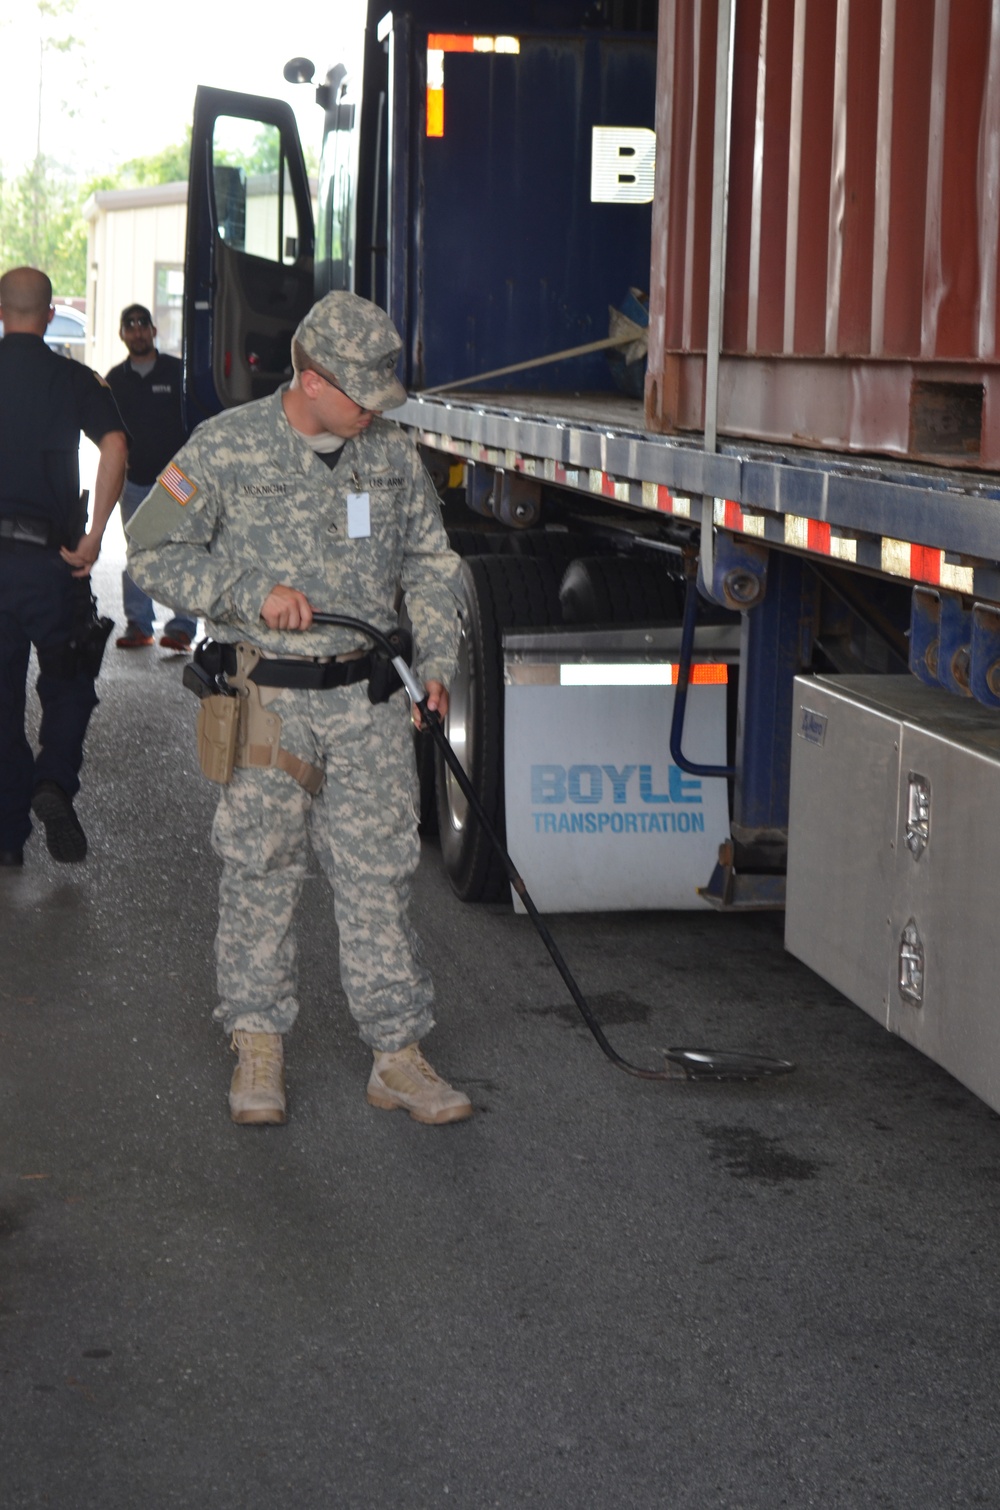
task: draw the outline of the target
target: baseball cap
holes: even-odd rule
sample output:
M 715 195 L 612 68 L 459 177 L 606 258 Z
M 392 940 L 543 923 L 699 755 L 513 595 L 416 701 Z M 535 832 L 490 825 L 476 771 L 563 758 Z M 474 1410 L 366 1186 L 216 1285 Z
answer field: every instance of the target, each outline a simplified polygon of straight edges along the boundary
M 142 317 L 152 324 L 152 319 L 151 312 L 144 306 L 136 302 L 125 307 L 122 311 L 120 319 L 120 325 L 124 325 L 125 321 L 130 317 Z
M 394 409 L 406 400 L 406 391 L 394 373 L 402 343 L 395 326 L 383 310 L 366 299 L 347 291 L 334 291 L 321 298 L 298 325 L 293 338 L 312 361 L 336 382 L 350 398 L 366 409 L 379 410 Z

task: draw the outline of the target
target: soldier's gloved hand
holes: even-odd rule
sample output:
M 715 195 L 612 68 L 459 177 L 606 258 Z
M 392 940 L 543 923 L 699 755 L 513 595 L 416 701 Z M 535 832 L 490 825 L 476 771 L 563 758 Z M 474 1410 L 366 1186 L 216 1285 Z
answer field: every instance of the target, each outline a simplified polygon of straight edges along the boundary
M 306 631 L 311 627 L 313 616 L 312 606 L 306 596 L 296 589 L 283 584 L 273 587 L 260 609 L 260 617 L 270 629 Z

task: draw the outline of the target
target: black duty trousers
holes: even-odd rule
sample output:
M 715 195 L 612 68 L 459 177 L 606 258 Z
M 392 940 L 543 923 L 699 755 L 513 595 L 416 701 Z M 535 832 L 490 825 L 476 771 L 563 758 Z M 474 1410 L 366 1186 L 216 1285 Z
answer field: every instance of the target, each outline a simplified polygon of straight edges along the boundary
M 25 732 L 26 685 L 31 645 L 41 650 L 64 645 L 71 637 L 79 584 L 56 551 L 23 546 L 12 550 L 0 549 L 0 850 L 21 850 L 31 831 L 30 804 L 34 787 L 43 780 L 53 780 L 72 798 L 78 791 L 85 735 L 91 714 L 98 703 L 93 676 L 83 672 L 64 679 L 40 673 L 37 683 L 41 712 L 37 758 Z

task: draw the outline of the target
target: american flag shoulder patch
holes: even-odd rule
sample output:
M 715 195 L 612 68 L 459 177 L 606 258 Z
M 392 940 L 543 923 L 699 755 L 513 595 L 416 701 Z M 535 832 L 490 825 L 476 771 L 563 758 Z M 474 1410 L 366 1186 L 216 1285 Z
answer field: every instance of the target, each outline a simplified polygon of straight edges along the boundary
M 186 505 L 197 491 L 197 487 L 181 470 L 175 463 L 170 463 L 160 476 L 159 481 L 161 486 L 182 506 Z

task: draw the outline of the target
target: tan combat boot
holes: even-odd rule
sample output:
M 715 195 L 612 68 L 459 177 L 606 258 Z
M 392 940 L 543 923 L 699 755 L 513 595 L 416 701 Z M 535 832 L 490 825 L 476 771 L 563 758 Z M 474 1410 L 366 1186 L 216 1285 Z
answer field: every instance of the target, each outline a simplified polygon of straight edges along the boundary
M 413 1043 L 396 1052 L 375 1052 L 374 1064 L 367 1088 L 367 1100 L 371 1105 L 384 1109 L 406 1109 L 414 1120 L 426 1124 L 442 1124 L 466 1118 L 472 1115 L 472 1104 L 467 1096 L 449 1086 L 432 1068 L 422 1054 L 418 1043 Z
M 232 1120 L 240 1124 L 284 1124 L 286 1120 L 286 1104 L 283 1061 L 282 1035 L 244 1031 L 237 1031 L 233 1034 L 231 1048 L 239 1054 L 239 1061 L 233 1075 L 229 1095 Z

